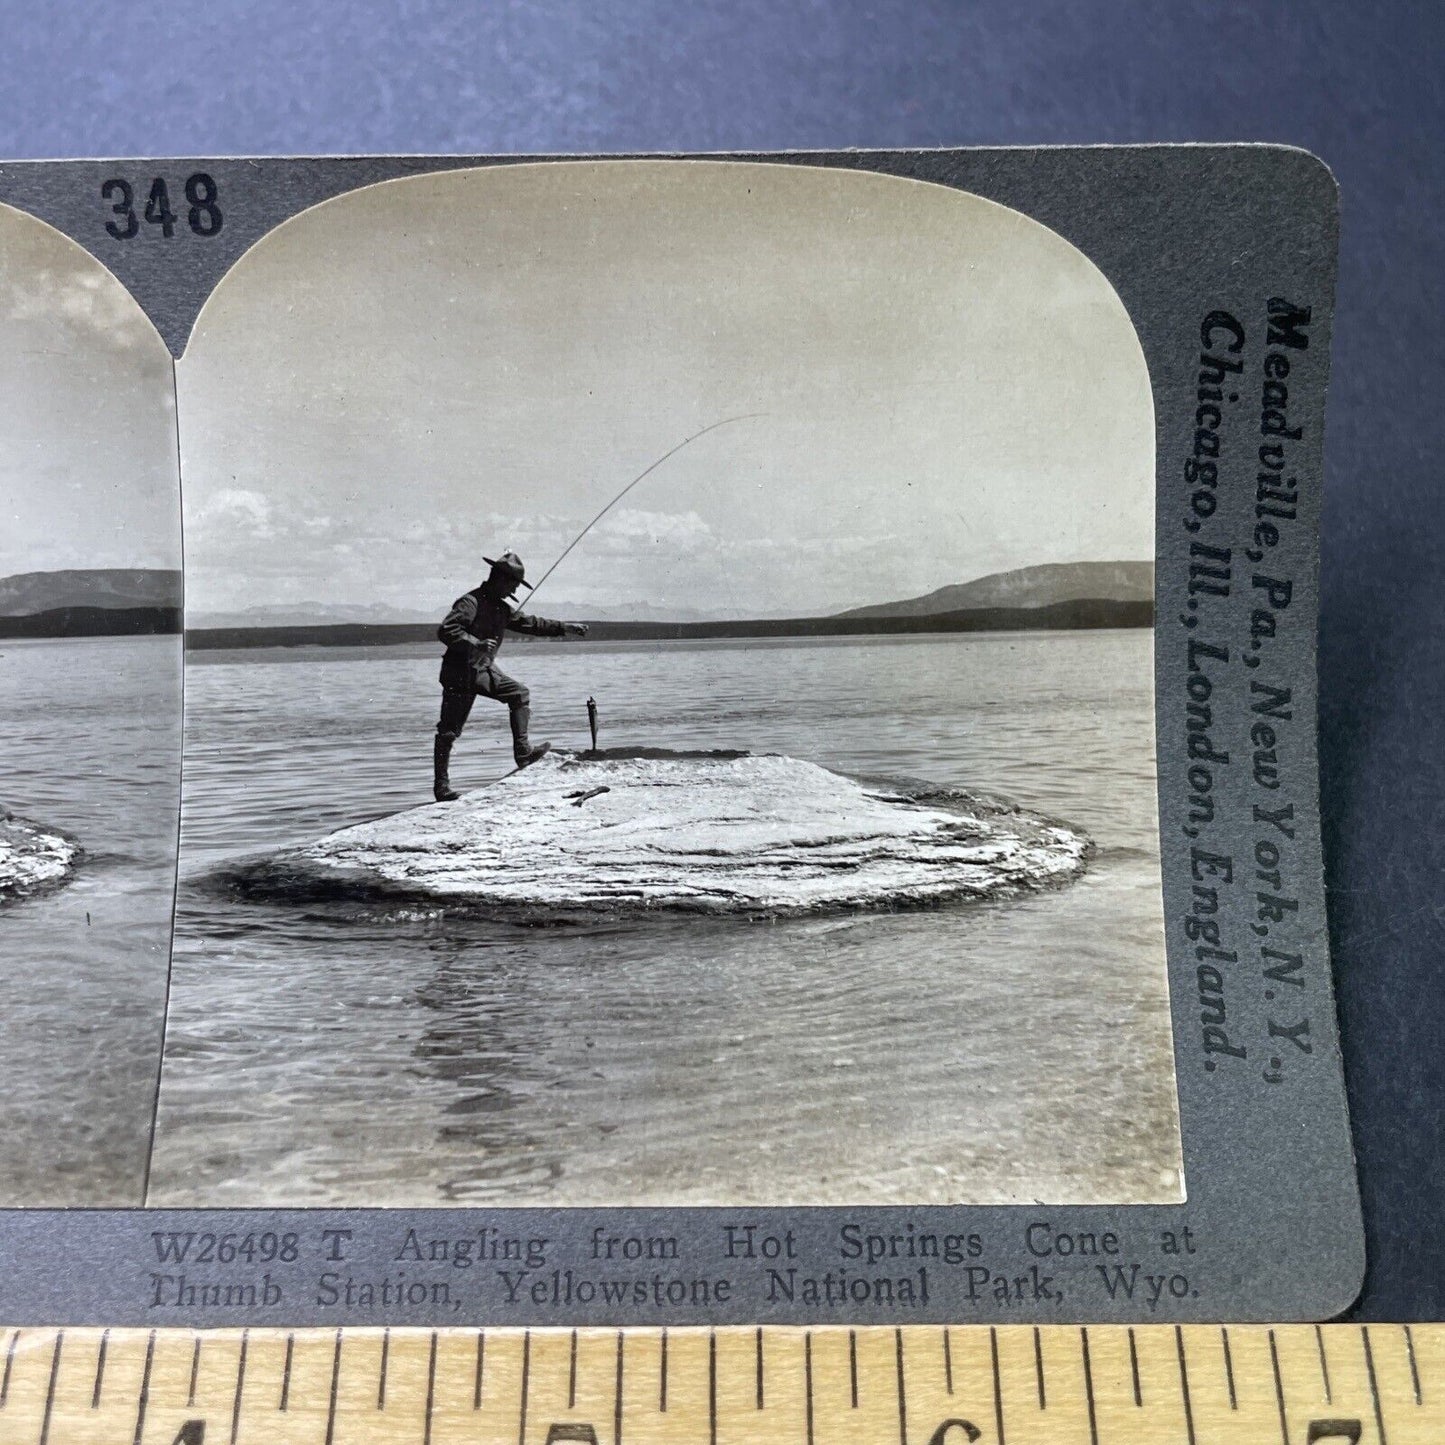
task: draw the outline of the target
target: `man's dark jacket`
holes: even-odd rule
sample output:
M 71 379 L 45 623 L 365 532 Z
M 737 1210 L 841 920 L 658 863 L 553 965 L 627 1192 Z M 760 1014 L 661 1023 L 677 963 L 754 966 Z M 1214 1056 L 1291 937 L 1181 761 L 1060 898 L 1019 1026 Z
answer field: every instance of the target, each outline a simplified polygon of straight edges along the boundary
M 437 630 L 438 639 L 447 647 L 439 674 L 443 688 L 465 690 L 475 689 L 479 674 L 490 668 L 506 631 L 556 637 L 564 635 L 563 623 L 525 614 L 485 590 L 484 585 L 458 598 Z

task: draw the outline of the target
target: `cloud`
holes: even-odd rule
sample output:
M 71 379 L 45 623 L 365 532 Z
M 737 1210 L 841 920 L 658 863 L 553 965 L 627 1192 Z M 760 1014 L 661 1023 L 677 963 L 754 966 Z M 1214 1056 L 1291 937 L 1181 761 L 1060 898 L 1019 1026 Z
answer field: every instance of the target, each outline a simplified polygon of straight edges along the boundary
M 588 525 L 586 512 L 419 509 L 390 498 L 384 506 L 360 498 L 349 507 L 323 509 L 302 488 L 272 489 L 261 479 L 250 486 L 232 484 L 199 499 L 195 488 L 186 493 L 188 564 L 196 596 L 210 606 L 243 605 L 254 593 L 282 601 L 323 594 L 334 601 L 388 603 L 409 608 L 440 604 L 485 573 L 482 558 L 509 549 L 520 553 L 532 579 L 539 579 Z M 871 589 L 859 596 L 860 576 L 883 570 L 910 576 L 917 561 L 917 542 L 882 528 L 848 533 L 724 535 L 696 509 L 675 512 L 624 507 L 606 515 L 567 558 L 552 592 L 609 605 L 640 598 L 653 603 L 764 608 L 787 612 L 876 600 Z M 799 568 L 818 574 L 799 586 Z
M 219 491 L 195 506 L 187 506 L 186 526 L 220 535 L 234 536 L 238 534 L 258 539 L 269 539 L 277 535 L 273 522 L 272 502 L 261 493 L 245 489 L 232 488 Z
M 147 341 L 157 346 L 156 335 L 134 300 L 117 280 L 88 257 L 75 257 L 73 263 L 30 268 L 16 267 L 4 285 L 4 317 L 11 322 L 51 325 L 59 323 L 85 335 L 92 344 L 126 351 Z
M 688 551 L 694 551 L 717 544 L 714 534 L 708 523 L 695 511 L 679 514 L 631 509 L 623 509 L 603 519 L 596 530 L 603 536 L 634 543 L 647 542 Z

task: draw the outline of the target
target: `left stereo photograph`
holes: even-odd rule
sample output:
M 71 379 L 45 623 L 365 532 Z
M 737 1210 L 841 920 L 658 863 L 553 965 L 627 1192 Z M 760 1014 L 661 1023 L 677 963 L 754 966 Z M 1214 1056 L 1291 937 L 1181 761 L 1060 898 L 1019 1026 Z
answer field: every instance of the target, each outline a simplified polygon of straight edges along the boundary
M 125 288 L 83 249 L 42 222 L 0 206 L 0 510 L 0 953 L 5 960 L 6 1000 L 0 1015 L 0 1090 L 7 1122 L 0 1134 L 0 1206 L 131 1206 L 144 1198 L 166 1006 L 178 829 L 182 674 L 182 555 L 174 370 L 163 340 Z

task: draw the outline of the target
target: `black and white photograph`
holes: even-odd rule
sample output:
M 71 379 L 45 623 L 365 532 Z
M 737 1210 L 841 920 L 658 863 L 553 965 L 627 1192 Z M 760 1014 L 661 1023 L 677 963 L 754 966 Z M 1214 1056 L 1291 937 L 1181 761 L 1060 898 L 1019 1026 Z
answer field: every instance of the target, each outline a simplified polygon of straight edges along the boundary
M 166 1002 L 181 763 L 181 540 L 174 381 L 171 358 L 151 322 L 123 286 L 77 244 L 30 215 L 0 206 L 0 494 L 5 500 L 0 549 L 0 948 L 5 960 L 6 1002 L 0 1013 L 0 1090 L 6 1102 L 0 1137 L 0 1206 L 134 1206 L 143 1203 Z
M 158 1206 L 1175 1204 L 1185 1198 L 1162 917 L 1154 702 L 1155 431 L 1149 370 L 1129 311 L 1090 256 L 1027 214 L 954 188 L 847 168 L 698 160 L 604 160 L 452 170 L 369 185 L 302 212 L 250 247 L 210 294 L 175 370 L 186 547 L 184 765 L 174 959 L 147 1203 Z M 47 766 L 74 775 L 69 739 L 52 736 Z

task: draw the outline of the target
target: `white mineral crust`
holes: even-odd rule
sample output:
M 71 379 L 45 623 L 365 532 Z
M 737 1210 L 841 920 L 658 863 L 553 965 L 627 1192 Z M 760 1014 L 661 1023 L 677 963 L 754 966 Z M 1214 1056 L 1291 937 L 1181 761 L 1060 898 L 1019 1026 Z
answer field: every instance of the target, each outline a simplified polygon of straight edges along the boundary
M 16 901 L 39 890 L 51 888 L 68 878 L 80 853 L 80 846 L 59 833 L 19 818 L 0 813 L 0 905 Z
M 842 907 L 865 908 L 998 895 L 1066 882 L 1082 872 L 1090 843 L 1085 835 L 998 805 L 956 803 L 949 809 L 912 802 L 905 794 L 876 789 L 808 762 L 784 756 L 552 757 L 451 803 L 423 807 L 339 831 L 285 856 L 285 867 L 317 878 L 377 883 L 380 890 L 544 908 L 632 906 L 782 914 Z M 596 788 L 608 790 L 580 801 L 574 796 Z

